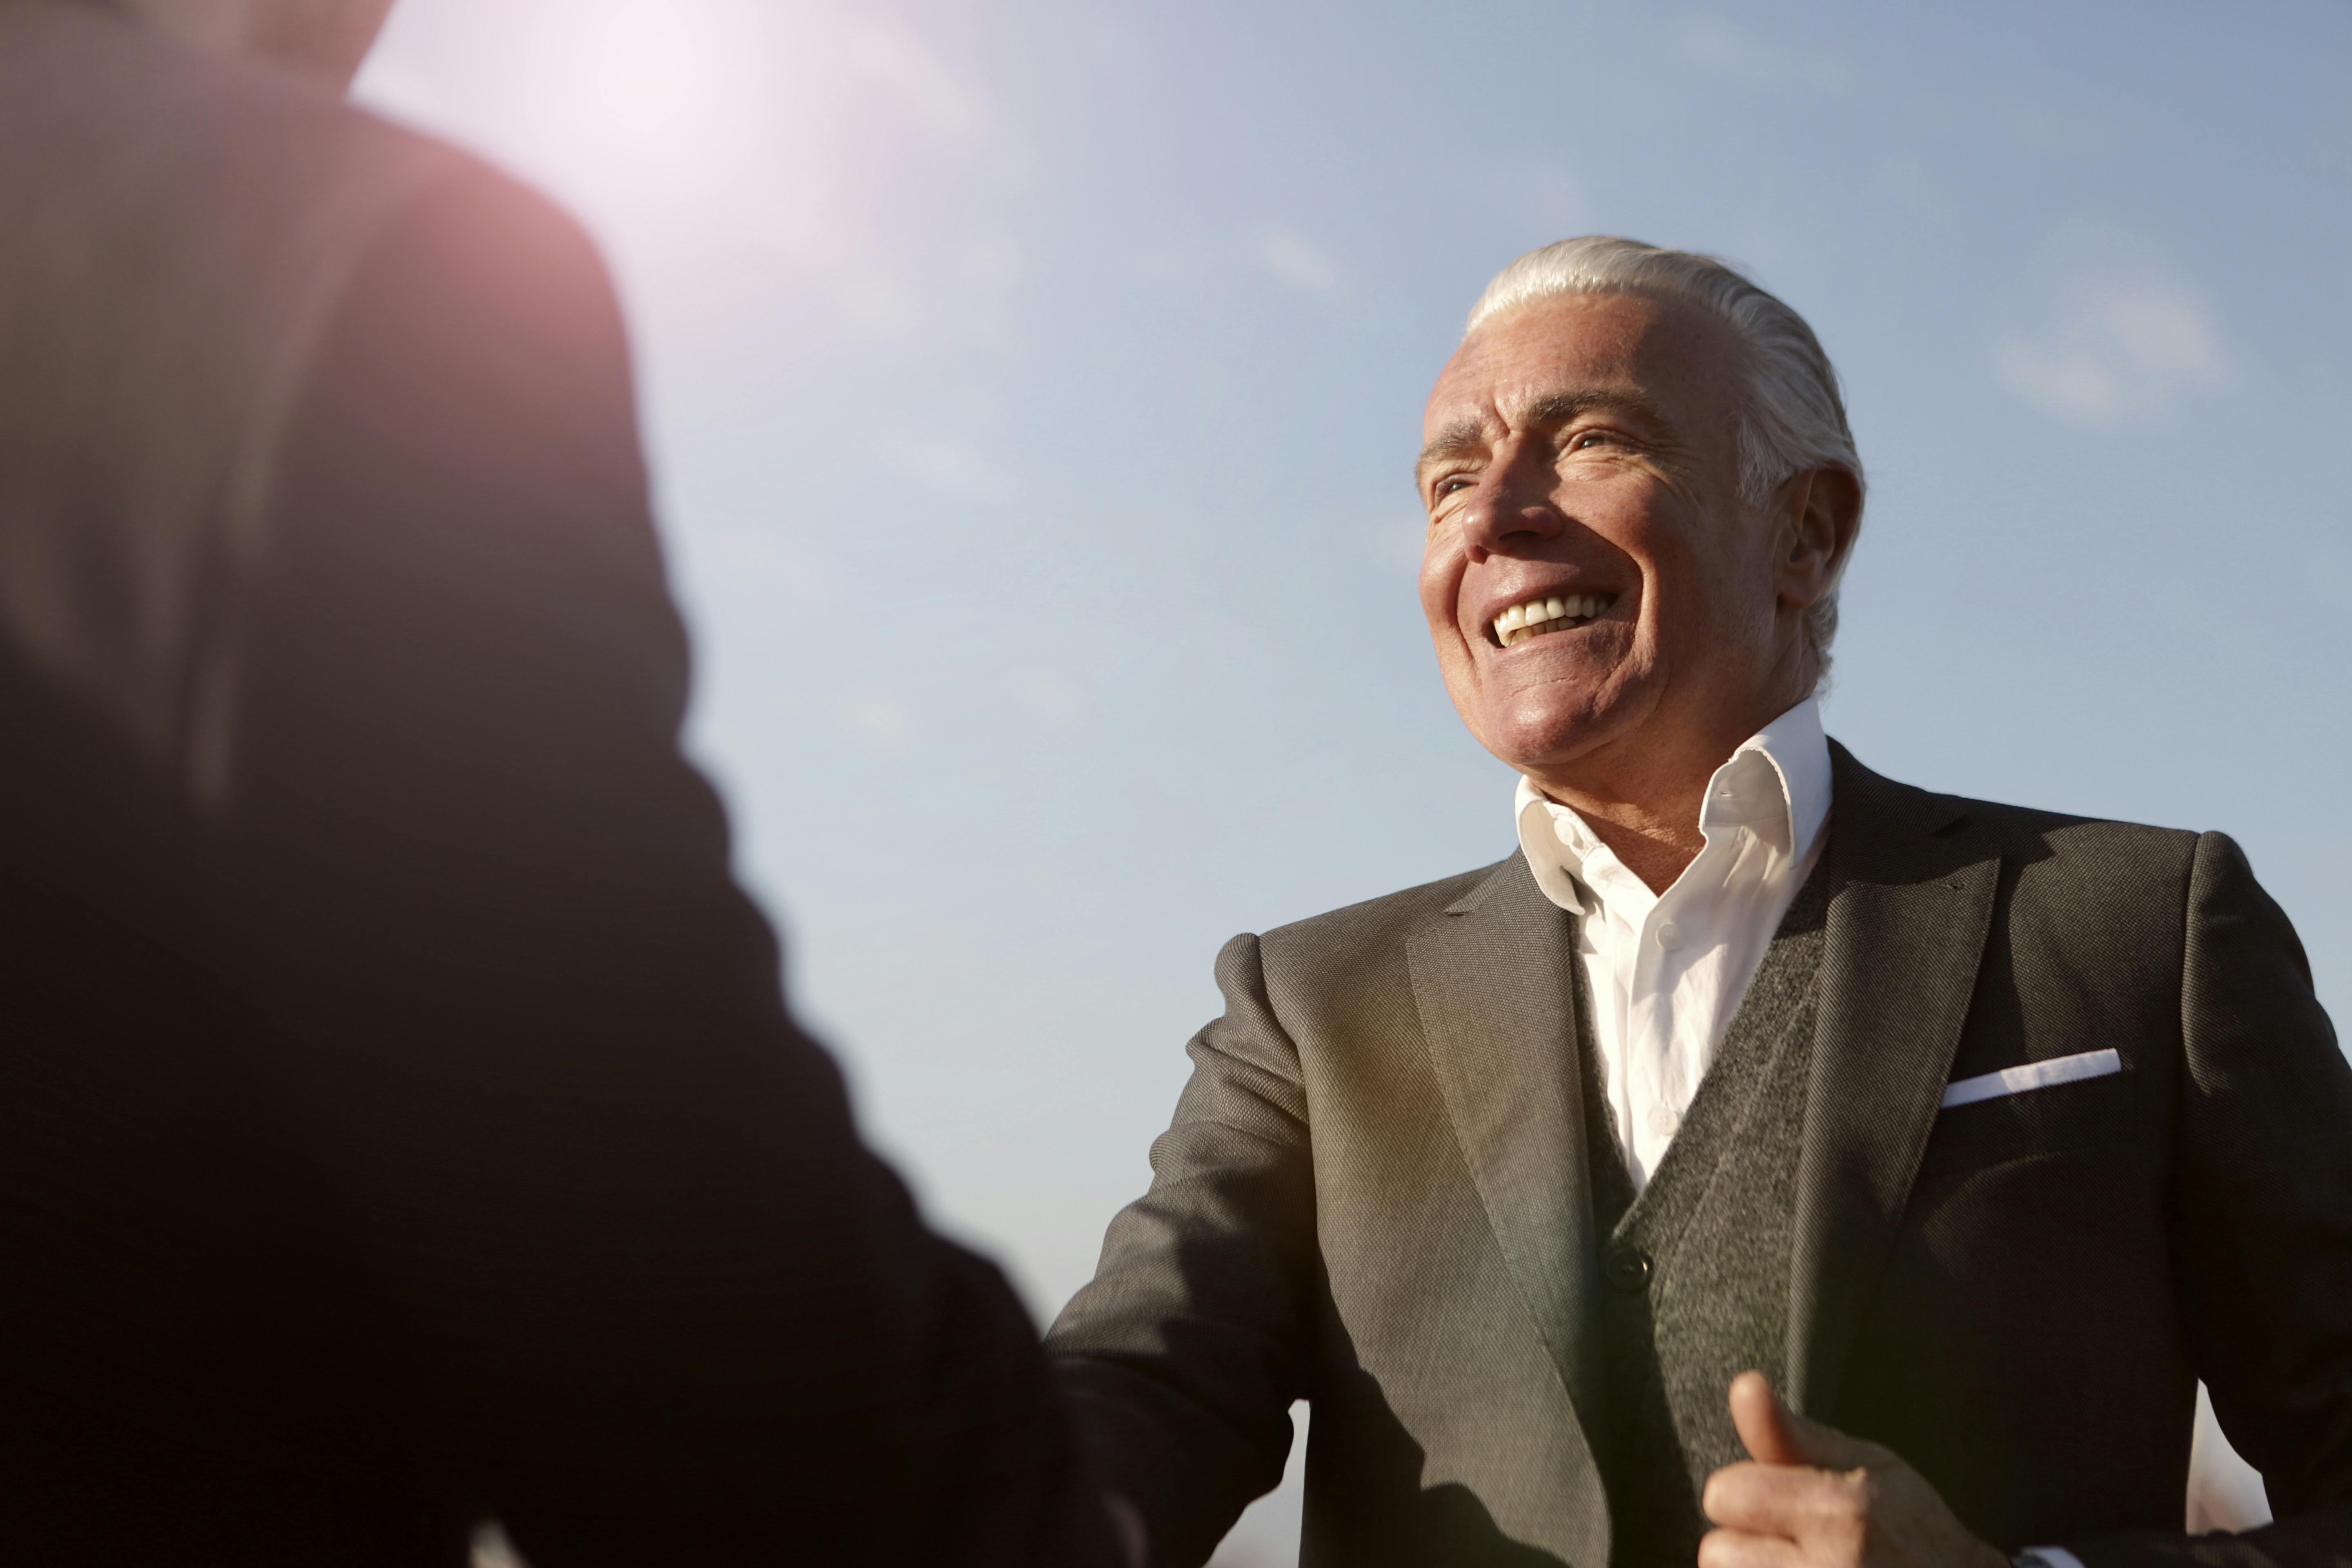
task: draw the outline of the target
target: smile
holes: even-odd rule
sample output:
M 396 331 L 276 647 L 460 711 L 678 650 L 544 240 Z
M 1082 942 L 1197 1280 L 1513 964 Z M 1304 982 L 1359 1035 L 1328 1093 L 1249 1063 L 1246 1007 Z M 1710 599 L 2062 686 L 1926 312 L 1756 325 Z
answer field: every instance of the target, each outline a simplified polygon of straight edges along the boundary
M 1509 647 L 1533 637 L 1585 625 L 1607 611 L 1619 596 L 1613 594 L 1537 597 L 1507 608 L 1491 623 L 1491 635 L 1499 647 Z

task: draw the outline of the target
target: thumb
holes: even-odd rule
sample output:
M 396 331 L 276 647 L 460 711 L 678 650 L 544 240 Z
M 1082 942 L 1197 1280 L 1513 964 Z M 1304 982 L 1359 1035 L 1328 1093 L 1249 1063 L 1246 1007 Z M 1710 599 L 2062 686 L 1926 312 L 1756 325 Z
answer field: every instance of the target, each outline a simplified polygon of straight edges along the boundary
M 1733 1380 L 1729 1391 L 1729 1405 L 1735 1426 L 1751 1458 L 1761 1464 L 1851 1469 L 1869 1463 L 1876 1450 L 1825 1425 L 1810 1420 L 1788 1408 L 1761 1373 L 1748 1370 Z

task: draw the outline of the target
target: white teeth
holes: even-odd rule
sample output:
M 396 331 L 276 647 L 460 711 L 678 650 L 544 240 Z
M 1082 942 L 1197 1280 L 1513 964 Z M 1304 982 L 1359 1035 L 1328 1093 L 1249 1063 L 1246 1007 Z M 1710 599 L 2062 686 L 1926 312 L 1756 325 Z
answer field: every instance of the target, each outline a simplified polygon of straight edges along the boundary
M 1615 601 L 1615 595 L 1576 595 L 1532 599 L 1506 609 L 1490 624 L 1494 637 L 1502 647 L 1508 647 L 1553 627 L 1549 623 L 1590 620 L 1602 614 Z

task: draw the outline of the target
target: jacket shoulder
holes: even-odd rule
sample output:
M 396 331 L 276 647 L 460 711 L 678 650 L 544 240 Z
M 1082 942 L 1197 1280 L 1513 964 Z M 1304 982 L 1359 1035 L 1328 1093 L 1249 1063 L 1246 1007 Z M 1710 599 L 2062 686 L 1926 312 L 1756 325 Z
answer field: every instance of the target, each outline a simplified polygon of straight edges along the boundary
M 478 163 L 469 154 L 355 106 L 325 85 L 263 64 L 217 59 L 92 5 L 8 5 L 0 15 L 0 121 L 9 132 L 0 167 L 12 196 L 39 204 L 29 216 L 47 225 L 115 219 L 176 227 L 217 245 L 240 240 L 250 247 L 298 247 L 315 237 L 304 231 L 358 218 L 379 186 L 402 184 L 415 165 L 439 167 Z M 289 205 L 318 208 L 308 224 L 253 231 L 248 220 L 267 215 L 285 216 Z M 208 258 L 196 253 L 172 258 L 181 265 L 200 265 Z
M 2176 912 L 2203 837 L 2192 831 L 1927 791 L 1875 774 L 1838 746 L 1831 834 L 1835 844 L 1840 823 L 1878 843 L 1892 843 L 1885 830 L 1892 825 L 1956 847 L 1999 856 L 2014 868 L 2017 888 L 2023 896 L 2091 896 L 2113 909 L 2145 907 L 2141 900 L 2153 897 Z
M 2039 847 L 2063 858 L 2094 857 L 2169 864 L 2193 855 L 2200 835 L 2194 831 L 2118 819 L 2108 819 L 2004 803 L 1954 796 L 1949 798 L 1968 814 L 1968 826 L 1979 837 L 2021 847 Z
M 1407 935 L 1430 919 L 1480 895 L 1489 884 L 1518 868 L 1524 876 L 1524 860 L 1516 851 L 1497 862 L 1329 911 L 1270 930 L 1259 938 L 1268 968 L 1299 969 L 1355 963 L 1388 952 L 1399 952 Z

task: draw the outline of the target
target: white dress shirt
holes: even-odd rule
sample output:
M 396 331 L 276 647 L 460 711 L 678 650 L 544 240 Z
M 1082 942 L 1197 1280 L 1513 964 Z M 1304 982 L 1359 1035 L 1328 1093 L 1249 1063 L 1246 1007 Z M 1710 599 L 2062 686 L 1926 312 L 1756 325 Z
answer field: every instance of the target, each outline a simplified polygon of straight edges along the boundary
M 1596 1042 L 1607 1074 L 1606 1093 L 1636 1191 L 1644 1187 L 1679 1127 L 1780 921 L 1821 853 L 1832 795 L 1830 755 L 1816 701 L 1809 697 L 1740 745 L 1710 779 L 1699 818 L 1706 847 L 1664 894 L 1653 893 L 1572 810 L 1551 801 L 1523 776 L 1514 805 L 1521 847 L 1536 880 L 1551 901 L 1577 917 L 1580 954 L 1589 983 Z

